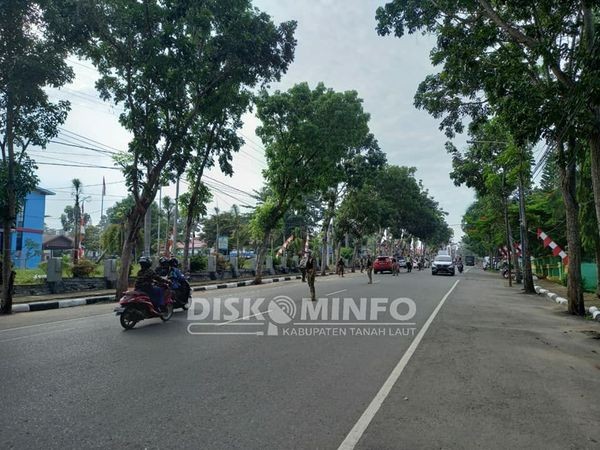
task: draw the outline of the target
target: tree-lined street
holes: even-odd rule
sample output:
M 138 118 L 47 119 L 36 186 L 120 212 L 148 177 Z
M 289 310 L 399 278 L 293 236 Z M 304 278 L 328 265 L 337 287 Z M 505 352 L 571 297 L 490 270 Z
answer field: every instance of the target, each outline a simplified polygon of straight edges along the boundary
M 132 331 L 122 331 L 110 304 L 13 316 L 0 324 L 2 375 L 13 381 L 11 390 L 2 390 L 2 448 L 140 447 L 144 448 L 338 448 L 406 352 L 416 336 L 198 336 L 187 334 L 187 314 L 180 312 L 167 324 L 156 320 L 141 323 Z M 588 334 L 590 327 L 556 312 L 549 304 L 535 298 L 521 299 L 496 279 L 476 268 L 459 277 L 432 277 L 428 271 L 377 276 L 374 285 L 367 285 L 364 274 L 317 279 L 318 294 L 333 297 L 408 297 L 415 300 L 417 333 L 455 282 L 461 280 L 448 297 L 402 373 L 359 440 L 355 448 L 475 447 L 590 448 L 595 446 L 597 406 L 597 340 Z M 300 281 L 262 286 L 221 290 L 209 297 L 261 297 L 290 296 L 299 306 L 308 289 Z M 256 320 L 251 318 L 220 327 L 235 331 L 248 328 L 240 323 Z

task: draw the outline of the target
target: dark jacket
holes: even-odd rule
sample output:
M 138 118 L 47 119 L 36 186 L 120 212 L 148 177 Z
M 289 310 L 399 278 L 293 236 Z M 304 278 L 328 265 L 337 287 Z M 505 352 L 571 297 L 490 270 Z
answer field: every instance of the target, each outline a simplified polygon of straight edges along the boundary
M 307 259 L 305 268 L 306 268 L 307 271 L 314 270 L 316 270 L 316 261 L 314 257 L 310 256 Z
M 146 269 L 142 269 L 138 272 L 137 277 L 135 284 L 135 290 L 146 290 L 150 289 L 157 283 L 163 283 L 166 281 L 160 277 L 155 271 L 150 268 Z

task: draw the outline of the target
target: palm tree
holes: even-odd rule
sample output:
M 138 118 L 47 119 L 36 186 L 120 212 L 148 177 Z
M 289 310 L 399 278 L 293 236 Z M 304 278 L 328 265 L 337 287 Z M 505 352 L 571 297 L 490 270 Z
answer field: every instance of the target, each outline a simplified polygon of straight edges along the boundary
M 74 248 L 73 259 L 74 263 L 77 263 L 79 258 L 79 251 L 81 236 L 81 215 L 80 198 L 82 191 L 82 182 L 76 178 L 72 180 L 72 186 L 73 190 L 72 194 L 75 198 L 74 213 Z

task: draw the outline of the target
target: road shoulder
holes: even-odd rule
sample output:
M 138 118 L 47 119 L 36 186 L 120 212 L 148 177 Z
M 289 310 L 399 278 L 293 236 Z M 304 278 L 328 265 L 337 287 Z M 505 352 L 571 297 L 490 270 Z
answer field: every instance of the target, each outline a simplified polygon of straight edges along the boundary
M 598 445 L 598 428 L 600 381 L 600 330 L 597 323 L 568 316 L 561 306 L 550 303 L 539 297 L 521 294 L 519 290 L 505 287 L 503 281 L 475 269 L 468 274 L 442 309 L 407 368 L 359 443 L 358 448 L 529 448 L 590 448 Z

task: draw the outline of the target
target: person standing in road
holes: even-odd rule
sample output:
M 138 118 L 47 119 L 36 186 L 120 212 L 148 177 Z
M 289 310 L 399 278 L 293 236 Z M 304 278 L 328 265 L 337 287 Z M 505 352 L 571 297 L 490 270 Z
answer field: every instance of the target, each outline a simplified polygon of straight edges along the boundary
M 372 284 L 372 277 L 373 265 L 373 261 L 370 254 L 368 254 L 366 258 L 366 264 L 365 262 L 366 268 L 366 269 L 369 280 L 368 284 Z
M 302 278 L 302 282 L 306 282 L 306 265 L 308 257 L 307 256 L 306 251 L 305 253 L 304 251 L 301 259 L 299 263 L 299 267 L 301 272 Z
M 317 267 L 316 266 L 316 261 L 311 252 L 308 251 L 305 268 L 306 276 L 310 291 L 311 299 L 312 301 L 316 301 L 315 286 L 315 279 Z
M 342 257 L 340 257 L 337 264 L 337 272 L 338 276 L 344 277 L 344 273 L 345 263 Z

